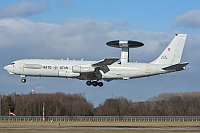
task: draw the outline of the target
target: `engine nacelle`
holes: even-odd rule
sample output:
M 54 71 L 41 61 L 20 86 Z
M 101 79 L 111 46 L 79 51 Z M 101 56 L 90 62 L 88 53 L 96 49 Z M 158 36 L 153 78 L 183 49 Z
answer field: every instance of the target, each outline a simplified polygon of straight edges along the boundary
M 80 73 L 77 73 L 69 72 L 65 75 L 68 77 L 76 77 L 80 76 Z
M 94 72 L 95 70 L 95 68 L 90 66 L 80 66 L 76 65 L 78 66 L 72 66 L 72 72 L 77 73 L 83 73 Z

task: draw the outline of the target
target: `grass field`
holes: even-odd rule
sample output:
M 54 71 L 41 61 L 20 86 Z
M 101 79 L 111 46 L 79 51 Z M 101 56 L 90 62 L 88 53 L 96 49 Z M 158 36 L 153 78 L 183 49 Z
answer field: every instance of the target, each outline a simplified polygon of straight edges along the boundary
M 96 126 L 102 127 L 105 126 L 116 126 L 118 127 L 123 126 L 130 127 L 128 126 L 147 127 L 158 127 L 162 126 L 173 127 L 191 127 L 196 126 L 194 127 L 200 126 L 200 122 L 51 122 L 26 122 L 0 122 L 0 127 L 3 126 L 16 126 L 39 127 L 44 126 L 48 127 L 48 126 L 52 127 L 56 126 L 55 127 L 80 126 L 85 126 L 83 127 L 91 126 L 89 127 Z M 73 130 L 69 129 L 65 130 L 55 129 L 42 129 L 40 130 L 36 128 L 36 129 L 31 130 L 29 129 L 22 129 L 24 130 L 18 129 L 11 129 L 1 130 L 0 128 L 0 133 L 45 133 L 90 133 L 97 133 L 95 132 L 102 133 L 122 133 L 120 132 L 127 133 L 171 133 L 175 133 L 173 132 L 180 133 L 200 133 L 200 131 L 195 131 L 169 130 L 170 131 L 164 130 L 139 130 L 109 130 L 105 129 L 99 130 L 90 130 L 86 129 L 80 130 L 81 129 Z
M 188 126 L 186 127 L 195 126 L 200 126 L 200 122 L 0 122 L 0 126 L 60 126 L 58 125 L 63 126 L 151 126 L 166 126 L 175 127 Z

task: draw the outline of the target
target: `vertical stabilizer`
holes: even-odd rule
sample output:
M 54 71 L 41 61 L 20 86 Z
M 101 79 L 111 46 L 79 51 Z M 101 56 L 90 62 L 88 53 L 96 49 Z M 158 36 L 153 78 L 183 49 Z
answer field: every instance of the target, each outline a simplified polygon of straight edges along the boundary
M 181 58 L 184 46 L 186 39 L 187 34 L 176 34 L 176 36 L 174 38 L 167 47 L 157 59 L 150 63 L 159 64 L 168 64 L 173 65 L 179 63 L 180 63 Z

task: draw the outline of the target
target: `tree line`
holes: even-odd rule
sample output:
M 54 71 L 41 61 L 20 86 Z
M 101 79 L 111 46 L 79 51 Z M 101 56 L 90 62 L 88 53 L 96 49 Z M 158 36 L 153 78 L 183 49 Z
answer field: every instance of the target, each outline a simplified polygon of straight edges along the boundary
M 2 100 L 1 106 L 2 104 L 1 110 L 2 116 L 9 116 L 9 111 L 19 116 L 42 116 L 43 102 L 45 105 L 45 115 L 48 116 L 200 116 L 200 92 L 173 93 L 163 93 L 153 97 L 146 101 L 142 102 L 135 102 L 126 98 L 122 97 L 110 98 L 106 99 L 102 104 L 95 108 L 93 104 L 87 100 L 83 94 L 67 94 L 59 92 L 58 93 L 44 94 L 20 94 L 3 95 Z

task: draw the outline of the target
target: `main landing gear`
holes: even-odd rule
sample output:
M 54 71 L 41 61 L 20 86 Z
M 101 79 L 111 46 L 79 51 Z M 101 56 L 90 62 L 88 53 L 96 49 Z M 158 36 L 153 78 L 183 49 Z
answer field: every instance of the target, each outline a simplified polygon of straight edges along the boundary
M 26 78 L 24 76 L 21 80 L 22 83 L 25 83 L 26 82 Z
M 103 86 L 103 82 L 93 81 L 88 81 L 85 83 L 89 86 L 93 85 L 93 86 L 97 87 L 96 86 L 102 87 Z

